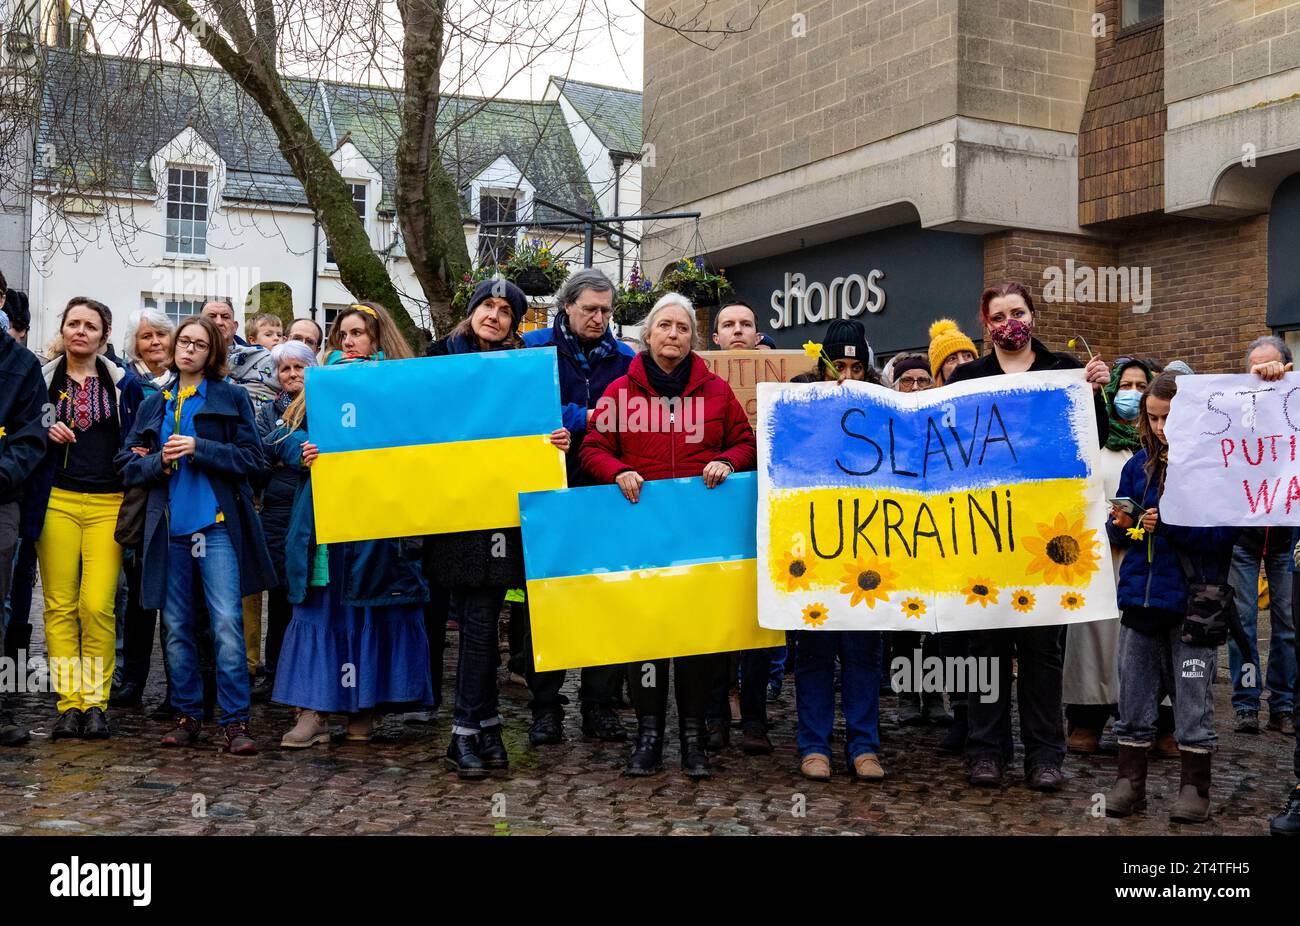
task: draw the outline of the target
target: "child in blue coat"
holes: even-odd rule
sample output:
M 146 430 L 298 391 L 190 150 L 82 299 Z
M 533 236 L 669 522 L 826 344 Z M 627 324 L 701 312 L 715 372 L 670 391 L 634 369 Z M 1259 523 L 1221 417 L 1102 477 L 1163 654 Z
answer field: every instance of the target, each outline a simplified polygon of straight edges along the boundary
M 1137 521 L 1115 506 L 1108 528 L 1113 545 L 1131 548 L 1121 565 L 1117 600 L 1122 613 L 1119 648 L 1120 718 L 1115 727 L 1119 748 L 1118 780 L 1106 796 L 1106 814 L 1120 818 L 1144 807 L 1148 749 L 1154 740 L 1158 705 L 1166 694 L 1174 700 L 1176 738 L 1182 762 L 1181 788 L 1170 818 L 1184 823 L 1208 820 L 1211 755 L 1216 742 L 1212 685 L 1215 673 L 1216 647 L 1185 644 L 1181 630 L 1187 611 L 1189 574 L 1191 581 L 1219 583 L 1226 577 L 1237 528 L 1205 528 L 1173 526 L 1160 519 L 1159 506 L 1167 468 L 1165 425 L 1177 386 L 1175 373 L 1158 376 L 1147 388 L 1140 405 L 1141 448 L 1124 466 L 1117 495 L 1140 502 L 1143 512 Z

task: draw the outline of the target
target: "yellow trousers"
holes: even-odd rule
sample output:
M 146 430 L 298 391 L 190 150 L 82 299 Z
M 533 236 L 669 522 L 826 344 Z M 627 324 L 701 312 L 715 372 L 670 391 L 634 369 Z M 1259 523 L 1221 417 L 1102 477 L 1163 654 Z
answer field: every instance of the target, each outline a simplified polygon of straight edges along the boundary
M 250 676 L 254 676 L 261 649 L 263 597 L 262 593 L 242 597 L 243 627 L 243 632 L 246 648 L 246 656 L 248 669 Z
M 115 597 L 122 565 L 122 549 L 113 538 L 123 493 L 89 494 L 53 488 L 37 550 L 44 593 L 44 625 L 51 681 L 59 696 L 59 713 L 72 709 L 106 708 L 115 664 Z

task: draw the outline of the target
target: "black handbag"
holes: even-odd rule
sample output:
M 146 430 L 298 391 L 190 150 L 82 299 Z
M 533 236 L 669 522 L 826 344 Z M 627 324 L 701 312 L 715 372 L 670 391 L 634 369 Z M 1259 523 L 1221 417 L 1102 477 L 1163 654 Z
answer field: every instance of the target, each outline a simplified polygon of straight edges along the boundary
M 145 517 L 149 493 L 149 489 L 142 486 L 132 486 L 125 490 L 118 516 L 114 536 L 117 543 L 124 548 L 137 548 L 143 545 Z
M 1188 588 L 1186 611 L 1181 630 L 1181 638 L 1184 645 L 1216 648 L 1226 643 L 1230 633 L 1244 653 L 1249 653 L 1250 649 L 1239 619 L 1233 586 L 1225 583 L 1201 581 L 1187 554 L 1180 549 L 1177 554 Z

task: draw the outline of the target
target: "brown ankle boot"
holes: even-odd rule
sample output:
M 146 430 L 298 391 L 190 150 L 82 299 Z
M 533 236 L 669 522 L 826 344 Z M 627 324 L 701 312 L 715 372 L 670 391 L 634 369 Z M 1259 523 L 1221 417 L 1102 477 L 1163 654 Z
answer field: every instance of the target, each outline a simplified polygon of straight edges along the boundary
M 1182 767 L 1179 795 L 1169 817 L 1172 821 L 1188 823 L 1203 823 L 1210 817 L 1211 754 L 1183 750 L 1181 756 Z
M 282 748 L 307 748 L 319 743 L 329 744 L 330 738 L 330 728 L 327 715 L 313 710 L 304 709 L 299 711 L 295 726 L 283 736 L 281 743 Z
M 1111 817 L 1126 817 L 1146 807 L 1146 783 L 1148 758 L 1147 747 L 1120 745 L 1118 749 L 1118 775 L 1115 783 L 1105 797 L 1105 814 Z

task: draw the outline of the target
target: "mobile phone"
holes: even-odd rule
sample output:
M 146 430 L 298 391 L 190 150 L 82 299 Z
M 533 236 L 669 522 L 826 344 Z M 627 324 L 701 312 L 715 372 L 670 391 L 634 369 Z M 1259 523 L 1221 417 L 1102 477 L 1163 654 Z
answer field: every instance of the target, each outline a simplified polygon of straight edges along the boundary
M 1145 513 L 1145 508 L 1137 500 L 1127 497 L 1117 497 L 1108 499 L 1109 504 L 1117 507 L 1135 521 L 1140 519 Z

